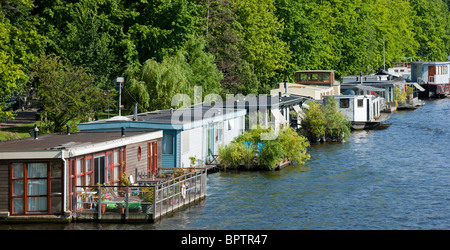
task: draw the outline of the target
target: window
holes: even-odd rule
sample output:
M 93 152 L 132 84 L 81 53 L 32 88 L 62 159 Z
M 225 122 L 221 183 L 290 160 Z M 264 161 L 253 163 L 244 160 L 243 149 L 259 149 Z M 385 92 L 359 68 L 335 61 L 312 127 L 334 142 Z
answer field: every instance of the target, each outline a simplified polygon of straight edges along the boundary
M 94 184 L 94 170 L 92 161 L 92 157 L 86 157 L 85 161 L 86 165 L 86 181 L 85 185 L 89 186 L 93 186 Z
M 142 150 L 140 146 L 138 146 L 137 153 L 137 157 L 138 161 L 140 161 L 142 156 Z
M 340 99 L 340 108 L 349 108 L 349 99 Z
M 120 160 L 120 150 L 115 150 L 113 154 L 113 182 L 116 186 L 120 180 L 120 169 L 121 165 Z
M 358 108 L 362 108 L 363 106 L 363 99 L 358 99 L 357 102 L 357 106 Z
M 12 214 L 61 214 L 62 210 L 62 162 L 37 162 L 35 163 L 13 163 L 10 165 L 12 174 L 11 179 L 12 186 L 11 191 L 12 204 L 11 211 Z
M 163 135 L 163 149 L 162 153 L 165 154 L 173 154 L 173 143 L 174 137 L 172 133 L 168 133 Z

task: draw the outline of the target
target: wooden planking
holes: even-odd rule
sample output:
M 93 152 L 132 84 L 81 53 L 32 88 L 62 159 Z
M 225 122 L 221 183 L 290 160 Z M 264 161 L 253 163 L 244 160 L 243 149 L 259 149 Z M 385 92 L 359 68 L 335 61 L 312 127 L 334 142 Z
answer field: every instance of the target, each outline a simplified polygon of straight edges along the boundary
M 0 212 L 8 212 L 9 210 L 9 162 L 0 162 Z

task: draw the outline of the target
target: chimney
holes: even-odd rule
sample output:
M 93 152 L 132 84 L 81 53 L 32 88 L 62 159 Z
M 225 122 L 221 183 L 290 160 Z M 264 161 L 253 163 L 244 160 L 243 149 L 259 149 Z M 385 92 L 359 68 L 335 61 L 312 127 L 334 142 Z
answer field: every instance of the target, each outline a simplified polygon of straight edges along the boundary
M 125 127 L 121 127 L 121 134 L 123 138 L 125 135 Z
M 67 125 L 67 135 L 70 135 L 70 125 Z
M 287 96 L 287 80 L 284 80 L 284 85 L 285 93 Z
M 34 139 L 37 140 L 38 138 L 38 132 L 39 130 L 36 123 L 35 126 L 33 130 L 34 130 Z

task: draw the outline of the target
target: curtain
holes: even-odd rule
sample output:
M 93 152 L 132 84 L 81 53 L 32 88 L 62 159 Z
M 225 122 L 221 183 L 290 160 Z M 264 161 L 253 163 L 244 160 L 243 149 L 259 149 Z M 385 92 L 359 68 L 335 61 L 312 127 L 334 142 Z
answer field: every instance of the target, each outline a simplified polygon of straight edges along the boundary
M 29 163 L 27 164 L 28 178 L 43 178 L 47 177 L 47 163 Z
M 44 179 L 28 179 L 27 184 L 28 190 L 27 195 L 31 196 L 38 195 L 47 196 L 47 163 L 28 163 L 27 166 L 28 178 L 46 178 Z M 28 197 L 28 206 L 27 211 L 47 211 L 47 197 Z

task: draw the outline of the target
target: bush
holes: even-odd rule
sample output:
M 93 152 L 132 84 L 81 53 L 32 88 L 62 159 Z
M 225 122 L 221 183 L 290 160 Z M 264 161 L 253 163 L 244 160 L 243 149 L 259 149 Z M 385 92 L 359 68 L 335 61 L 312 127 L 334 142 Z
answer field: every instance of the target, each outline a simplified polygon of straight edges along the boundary
M 326 137 L 335 139 L 341 141 L 347 138 L 350 133 L 351 123 L 348 119 L 340 110 L 338 106 L 338 103 L 333 96 L 326 98 L 326 105 L 321 105 L 315 102 L 308 103 L 309 109 L 305 112 L 306 118 L 302 120 L 301 124 L 302 126 L 302 134 L 308 137 L 312 140 L 316 138 Z
M 290 127 L 283 129 L 279 132 L 277 139 L 271 140 L 261 140 L 261 133 L 272 133 L 272 127 L 266 128 L 258 126 L 257 128 L 247 131 L 243 134 L 235 138 L 235 140 L 228 145 L 219 147 L 219 163 L 225 169 L 229 168 L 236 169 L 240 166 L 244 166 L 248 169 L 262 169 L 273 170 L 278 162 L 285 160 L 289 160 L 294 161 L 298 164 L 302 164 L 309 159 L 306 148 L 309 146 L 309 142 L 304 136 L 300 135 Z

